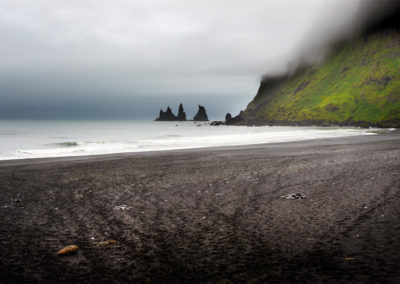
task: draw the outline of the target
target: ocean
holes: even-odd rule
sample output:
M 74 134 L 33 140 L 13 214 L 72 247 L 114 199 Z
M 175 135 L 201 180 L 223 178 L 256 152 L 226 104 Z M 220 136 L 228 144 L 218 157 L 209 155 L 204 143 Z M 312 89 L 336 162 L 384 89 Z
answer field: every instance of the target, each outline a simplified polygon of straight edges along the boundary
M 0 160 L 90 155 L 116 153 L 154 151 L 179 149 L 269 143 L 293 141 L 321 138 L 353 136 L 358 135 L 373 135 L 375 130 L 358 128 L 282 127 L 212 126 L 203 122 L 164 122 L 142 121 L 8 121 L 2 120 L 0 124 Z

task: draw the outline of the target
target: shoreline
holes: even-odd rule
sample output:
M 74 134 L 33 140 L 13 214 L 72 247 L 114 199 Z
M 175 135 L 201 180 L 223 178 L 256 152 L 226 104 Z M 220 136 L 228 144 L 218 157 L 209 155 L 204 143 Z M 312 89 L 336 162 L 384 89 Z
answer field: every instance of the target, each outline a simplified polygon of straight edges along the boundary
M 102 124 L 98 122 L 84 123 L 80 125 L 68 122 L 62 125 L 46 122 L 34 124 L 16 122 L 16 124 L 3 125 L 4 136 L 0 144 L 2 150 L 0 160 L 10 160 L 64 157 L 139 152 L 159 151 L 227 146 L 286 142 L 329 137 L 339 137 L 370 134 L 369 132 L 388 132 L 392 130 L 351 128 L 293 127 L 248 127 L 244 126 L 234 127 L 225 126 L 216 128 L 209 125 L 197 128 L 195 124 L 189 122 L 178 126 L 174 123 L 168 123 L 164 126 L 150 121 L 146 123 L 133 121 L 132 123 L 120 122 L 107 122 L 104 126 L 104 130 L 100 130 Z
M 396 282 L 400 281 L 398 266 L 400 259 L 400 134 L 397 130 L 389 134 L 320 139 L 281 143 L 187 150 L 76 157 L 60 159 L 39 159 L 35 161 L 13 160 L 14 164 L 0 163 L 0 242 L 2 249 L 0 256 L 0 282 L 14 283 L 37 282 L 49 283 L 114 282 L 124 283 L 173 282 L 235 282 Z M 67 245 L 78 245 L 78 254 L 64 257 L 55 254 Z M 302 193 L 306 198 L 297 200 L 286 199 L 287 194 Z M 103 245 L 106 240 L 116 240 L 117 244 Z
M 358 135 L 338 137 L 320 138 L 307 139 L 291 141 L 249 144 L 237 145 L 201 147 L 176 149 L 162 150 L 155 150 L 131 152 L 108 153 L 104 154 L 93 154 L 73 156 L 44 157 L 38 158 L 10 159 L 0 160 L 0 167 L 18 165 L 36 164 L 60 162 L 91 160 L 104 160 L 117 158 L 132 157 L 140 155 L 154 155 L 166 153 L 181 153 L 197 151 L 213 151 L 236 150 L 243 150 L 252 149 L 260 147 L 264 148 L 269 146 L 274 147 L 284 147 L 297 144 L 307 144 L 315 142 L 318 143 L 321 141 L 331 141 L 333 143 L 340 143 L 339 140 L 349 142 L 347 143 L 352 143 L 353 138 L 362 137 L 385 136 L 391 137 L 396 135 L 400 135 L 400 129 L 395 129 L 385 133 L 376 133 L 368 135 Z M 379 132 L 379 128 L 375 131 Z

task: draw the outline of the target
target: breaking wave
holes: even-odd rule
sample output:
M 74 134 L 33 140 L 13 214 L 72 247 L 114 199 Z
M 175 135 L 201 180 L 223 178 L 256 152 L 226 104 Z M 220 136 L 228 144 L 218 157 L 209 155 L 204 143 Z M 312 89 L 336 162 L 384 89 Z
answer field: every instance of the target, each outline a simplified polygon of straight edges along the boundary
M 82 142 L 61 142 L 59 143 L 54 143 L 49 145 L 51 145 L 63 147 L 73 147 L 77 146 L 82 145 Z
M 38 141 L 34 140 L 28 141 L 26 136 L 14 136 L 8 146 L 12 149 L 7 152 L 0 146 L 0 160 L 54 157 L 75 156 L 153 151 L 210 147 L 271 143 L 295 141 L 314 139 L 377 134 L 375 129 L 345 128 L 295 127 L 233 127 L 225 126 L 213 127 L 205 124 L 200 128 L 193 124 L 188 123 L 177 126 L 173 124 L 138 124 L 137 128 L 124 127 L 118 128 L 114 125 L 101 134 L 98 130 L 91 130 L 91 126 L 85 126 L 81 132 L 75 130 L 65 133 L 65 141 L 55 140 L 55 135 L 35 133 L 35 138 L 40 137 Z

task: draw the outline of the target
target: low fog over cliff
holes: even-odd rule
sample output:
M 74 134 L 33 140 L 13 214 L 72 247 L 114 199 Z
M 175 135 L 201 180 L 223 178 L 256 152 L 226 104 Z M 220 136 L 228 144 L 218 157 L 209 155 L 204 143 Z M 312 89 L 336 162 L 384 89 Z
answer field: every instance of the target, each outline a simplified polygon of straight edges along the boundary
M 400 71 L 398 67 L 400 63 L 400 6 L 398 1 L 383 1 L 379 2 L 362 2 L 354 16 L 347 24 L 324 33 L 322 29 L 313 33 L 315 37 L 311 40 L 305 42 L 301 51 L 288 66 L 284 72 L 278 73 L 268 73 L 264 75 L 256 96 L 238 116 L 233 118 L 227 117 L 227 124 L 262 125 L 301 125 L 383 127 L 395 128 L 400 127 Z
M 297 69 L 311 65 L 320 63 L 339 45 L 345 42 L 351 41 L 361 34 L 367 34 L 373 30 L 382 29 L 388 26 L 399 25 L 398 11 L 400 6 L 400 0 L 339 0 L 328 4 L 327 6 L 316 19 L 310 30 L 298 44 L 294 49 L 292 53 L 288 55 L 290 59 L 286 67 L 280 70 L 269 70 L 264 73 L 268 76 L 279 74 L 279 76 L 287 72 L 290 75 L 295 73 Z

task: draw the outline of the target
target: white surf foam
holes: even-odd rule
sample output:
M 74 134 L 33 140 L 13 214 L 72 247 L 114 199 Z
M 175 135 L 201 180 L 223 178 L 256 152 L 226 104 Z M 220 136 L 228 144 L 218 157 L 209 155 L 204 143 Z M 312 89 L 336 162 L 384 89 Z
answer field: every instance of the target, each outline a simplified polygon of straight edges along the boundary
M 360 135 L 373 135 L 374 131 L 357 128 L 331 128 L 309 127 L 245 127 L 223 126 L 214 127 L 204 123 L 199 127 L 191 122 L 181 123 L 158 123 L 154 122 L 134 123 L 120 123 L 114 122 L 109 124 L 102 122 L 108 127 L 96 129 L 93 125 L 99 125 L 88 123 L 77 129 L 68 124 L 59 126 L 58 136 L 51 132 L 52 127 L 48 128 L 44 125 L 36 128 L 42 131 L 32 131 L 29 137 L 26 131 L 19 131 L 25 135 L 14 135 L 9 137 L 8 150 L 0 149 L 0 159 L 19 159 L 53 157 L 73 156 L 150 151 L 226 146 L 296 141 L 321 138 L 342 137 Z M 0 148 L 3 142 L 0 138 Z

